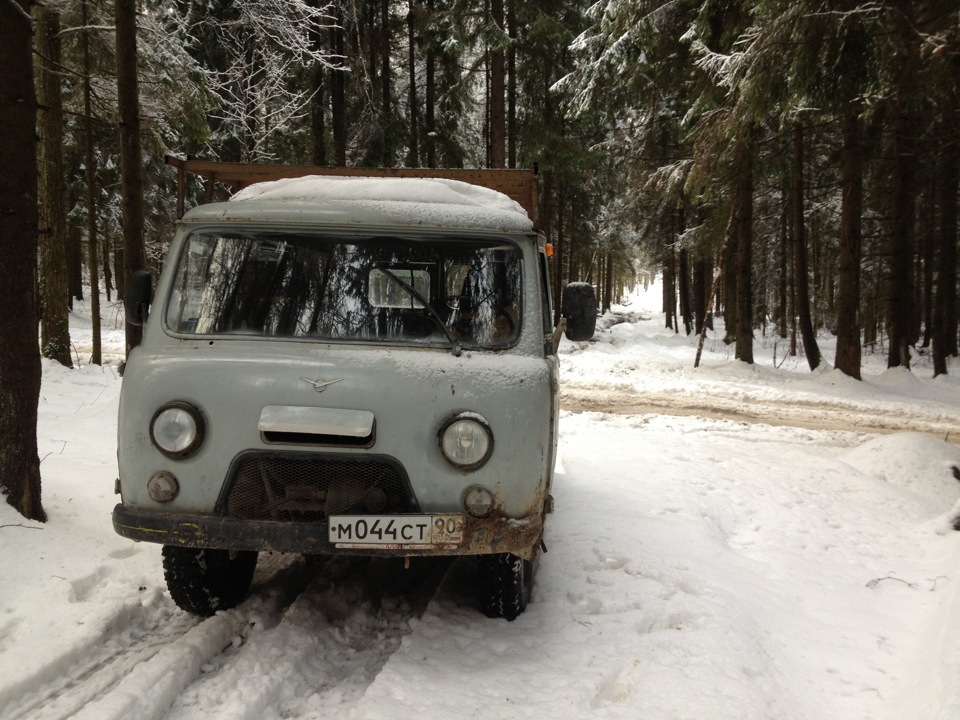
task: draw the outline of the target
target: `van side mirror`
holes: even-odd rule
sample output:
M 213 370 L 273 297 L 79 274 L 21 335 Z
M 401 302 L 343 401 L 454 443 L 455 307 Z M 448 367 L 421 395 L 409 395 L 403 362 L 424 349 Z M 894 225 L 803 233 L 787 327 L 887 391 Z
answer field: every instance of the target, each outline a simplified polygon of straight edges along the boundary
M 125 295 L 124 303 L 126 322 L 135 326 L 140 326 L 145 323 L 149 314 L 149 310 L 152 299 L 152 275 L 146 271 L 134 271 L 128 281 L 128 286 Z
M 567 285 L 562 294 L 561 307 L 561 314 L 567 320 L 566 337 L 572 341 L 583 341 L 592 339 L 596 329 L 597 315 L 597 304 L 593 286 L 589 283 L 583 282 L 575 282 Z

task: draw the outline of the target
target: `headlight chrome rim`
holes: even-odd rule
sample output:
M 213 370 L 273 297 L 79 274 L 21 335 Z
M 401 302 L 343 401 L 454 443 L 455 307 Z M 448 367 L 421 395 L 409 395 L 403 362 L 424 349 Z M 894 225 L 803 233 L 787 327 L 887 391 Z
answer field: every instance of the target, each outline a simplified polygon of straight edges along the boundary
M 165 404 L 157 410 L 150 422 L 150 436 L 154 447 L 165 456 L 174 459 L 181 459 L 192 455 L 203 442 L 205 434 L 205 425 L 202 414 L 194 405 L 183 401 L 174 401 Z
M 489 423 L 481 415 L 465 412 L 450 417 L 443 423 L 438 432 L 438 442 L 441 453 L 445 460 L 458 470 L 465 471 L 474 471 L 486 464 L 493 452 L 494 446 L 494 438 Z

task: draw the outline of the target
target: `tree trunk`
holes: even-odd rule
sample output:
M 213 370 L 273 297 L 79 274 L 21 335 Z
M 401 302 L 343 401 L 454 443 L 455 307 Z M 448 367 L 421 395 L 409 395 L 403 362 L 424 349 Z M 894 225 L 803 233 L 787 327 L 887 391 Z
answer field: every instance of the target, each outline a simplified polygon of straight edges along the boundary
M 554 326 L 558 324 L 561 318 L 561 306 L 566 248 L 563 236 L 562 213 L 553 211 L 554 207 L 562 207 L 563 198 L 558 198 L 555 203 L 555 189 L 557 184 L 554 172 L 547 170 L 543 175 L 543 189 L 542 194 L 545 223 L 543 228 L 547 238 L 552 240 L 554 247 L 553 263 L 551 269 L 551 280 L 553 287 Z M 557 220 L 557 226 L 555 231 L 552 220 L 555 216 Z
M 927 184 L 923 197 L 924 206 L 919 215 L 922 223 L 918 238 L 918 257 L 917 286 L 918 290 L 911 336 L 919 340 L 922 327 L 922 348 L 929 348 L 932 341 L 934 304 L 934 257 L 936 242 L 936 184 L 932 178 Z
M 324 67 L 318 63 L 313 69 L 311 78 L 313 95 L 311 103 L 311 161 L 313 165 L 322 166 L 327 165 L 326 148 L 326 141 L 325 108 L 326 100 L 324 79 L 326 72 Z
M 753 363 L 753 307 L 752 262 L 753 186 L 753 175 L 752 138 L 740 139 L 735 149 L 736 185 L 735 195 L 736 217 L 736 267 L 737 287 L 736 302 L 737 306 L 736 343 L 735 358 L 747 363 Z
M 390 0 L 381 0 L 381 44 L 380 48 L 381 70 L 381 117 L 383 145 L 381 163 L 385 167 L 392 167 L 394 163 L 393 155 L 392 120 L 392 80 L 391 65 L 389 12 Z
M 861 226 L 863 195 L 863 151 L 861 146 L 859 112 L 858 106 L 851 103 L 846 110 L 843 122 L 841 222 L 838 253 L 838 277 L 836 303 L 837 341 L 835 367 L 850 377 L 861 380 L 861 357 L 859 303 L 860 288 Z
M 505 27 L 504 8 L 504 0 L 491 0 L 490 4 L 491 16 L 495 29 L 498 33 L 494 46 L 490 51 L 490 108 L 489 113 L 491 154 L 490 159 L 490 168 L 504 168 L 506 164 L 506 139 L 505 78 L 504 53 L 502 48 L 501 35 Z
M 778 224 L 777 291 L 777 308 L 775 317 L 778 337 L 784 339 L 788 338 L 788 319 L 791 315 L 789 303 L 789 262 L 791 238 L 789 232 L 790 194 L 787 188 L 784 188 L 780 220 Z
M 327 165 L 326 148 L 326 119 L 325 66 L 316 61 L 311 71 L 311 89 L 312 93 L 311 106 L 311 161 L 313 165 L 322 166 Z M 318 51 L 322 49 L 322 33 L 315 29 L 310 32 L 313 49 Z M 320 0 L 309 0 L 309 5 L 314 8 L 320 8 Z
M 677 303 L 676 294 L 676 269 L 675 252 L 672 246 L 668 246 L 665 250 L 665 256 L 663 268 L 662 307 L 665 317 L 665 328 L 679 331 L 676 307 Z
M 603 291 L 604 299 L 602 305 L 602 312 L 606 312 L 610 311 L 613 298 L 613 289 L 614 285 L 613 281 L 614 265 L 613 253 L 608 251 L 606 255 Z
M 241 102 L 243 109 L 243 131 L 244 137 L 241 141 L 241 162 L 255 162 L 260 159 L 261 151 L 259 145 L 259 137 L 266 137 L 268 133 L 263 116 L 263 108 L 255 94 L 244 90 Z M 248 86 L 252 84 L 259 74 L 262 67 L 262 61 L 254 52 L 252 43 L 247 42 L 244 48 L 244 76 L 241 83 Z
M 105 236 L 103 251 L 105 273 L 109 271 L 110 264 L 109 258 L 112 254 L 113 264 L 114 268 L 122 269 L 124 266 L 124 248 L 122 243 L 115 242 L 111 237 Z M 125 292 L 124 275 L 122 271 L 117 274 L 116 290 L 118 298 L 125 297 Z
M 120 124 L 122 217 L 124 260 L 124 287 L 128 286 L 128 280 L 134 272 L 145 269 L 143 179 L 140 130 L 136 27 L 136 0 L 115 0 L 118 103 Z M 127 355 L 141 340 L 143 330 L 140 326 L 126 323 L 125 330 Z
M 690 335 L 693 329 L 693 318 L 690 282 L 690 271 L 689 252 L 685 249 L 680 249 L 678 256 L 677 287 L 679 302 L 679 319 L 682 321 L 686 335 Z
M 795 303 L 799 320 L 799 330 L 802 340 L 806 359 L 811 370 L 817 369 L 821 361 L 821 355 L 811 317 L 804 210 L 804 186 L 803 173 L 804 151 L 804 133 L 802 125 L 797 123 L 793 130 L 790 203 L 791 209 L 791 238 L 794 255 L 794 275 Z
M 85 166 L 85 203 L 87 215 L 88 257 L 88 269 L 90 278 L 91 314 L 92 329 L 91 364 L 102 365 L 102 347 L 100 310 L 98 240 L 96 196 L 96 161 L 93 132 L 91 77 L 92 68 L 89 44 L 89 31 L 83 31 L 80 38 L 84 66 L 83 77 Z M 81 24 L 86 28 L 89 21 L 89 0 L 81 0 Z
M 723 257 L 722 254 L 718 259 L 718 264 L 714 271 L 710 290 L 707 299 L 707 311 L 703 325 L 700 329 L 697 349 L 695 359 L 694 367 L 698 368 L 701 360 L 703 347 L 707 329 L 712 326 L 712 309 L 716 303 L 717 296 L 721 286 Z
M 431 168 L 436 167 L 436 148 L 435 133 L 436 129 L 435 118 L 436 74 L 436 57 L 431 43 L 427 50 L 425 60 L 425 116 L 424 120 L 426 133 L 425 145 L 426 149 L 426 166 Z M 434 0 L 427 0 L 428 13 L 433 18 Z
M 518 34 L 516 11 L 516 0 L 507 0 L 507 20 L 508 34 L 511 41 L 507 55 L 507 168 L 517 168 L 517 100 L 516 41 Z
M 960 189 L 960 147 L 957 139 L 960 134 L 960 115 L 954 102 L 944 104 L 941 126 L 941 136 L 947 139 L 939 159 L 940 220 L 937 241 L 936 301 L 934 310 L 933 359 L 935 376 L 947 373 L 947 356 L 957 355 L 957 200 Z
M 41 377 L 40 355 L 37 340 L 37 286 L 36 282 L 38 213 L 36 122 L 37 105 L 34 84 L 31 14 L 31 0 L 8 0 L 0 4 L 0 63 L 6 79 L 0 85 L 0 155 L 4 160 L 4 170 L 0 175 L 0 301 L 8 311 L 0 313 L 0 477 L 0 491 L 10 505 L 27 518 L 42 521 L 46 518 L 41 502 L 41 483 L 36 430 Z
M 68 225 L 68 262 L 69 308 L 73 309 L 72 300 L 84 301 L 83 280 L 83 235 L 79 224 L 71 221 Z
M 59 14 L 44 6 L 37 6 L 34 11 L 37 53 L 37 94 L 40 108 L 38 130 L 40 140 L 38 166 L 40 266 L 39 273 L 41 354 L 45 357 L 55 360 L 65 367 L 72 367 L 68 309 L 69 289 L 67 267 L 67 253 L 66 190 L 64 180 L 62 107 L 60 73 L 60 23 Z
M 115 288 L 118 292 L 122 292 L 122 271 L 120 274 L 119 282 L 115 282 L 113 273 L 110 267 L 122 268 L 122 249 L 115 248 L 113 238 L 107 234 L 103 234 L 101 244 L 99 236 L 97 239 L 103 272 L 103 282 L 105 294 L 108 301 L 112 300 L 111 293 Z M 121 262 L 116 262 L 111 266 L 111 258 L 120 260 Z
M 408 47 L 409 81 L 410 85 L 409 94 L 410 134 L 409 167 L 420 167 L 419 150 L 419 111 L 417 95 L 416 52 L 415 54 L 416 26 L 414 8 L 414 0 L 408 0 Z
M 712 279 L 712 275 L 709 264 L 706 260 L 701 259 L 694 262 L 693 285 L 693 303 L 695 323 L 695 333 L 700 334 L 703 329 L 709 309 L 709 299 L 707 295 Z
M 835 296 L 833 274 L 829 283 L 829 289 L 825 289 L 824 268 L 829 262 L 823 256 L 821 239 L 822 225 L 815 217 L 810 233 L 804 232 L 808 239 L 808 248 L 810 252 L 807 263 L 812 265 L 813 292 L 812 297 L 814 303 L 811 307 L 812 321 L 815 332 L 824 327 L 825 301 L 828 305 L 830 314 L 834 311 Z
M 889 268 L 887 288 L 888 294 L 889 347 L 888 358 L 888 367 L 910 367 L 910 329 L 913 310 L 913 284 L 912 261 L 913 231 L 915 199 L 915 153 L 911 136 L 915 131 L 911 116 L 899 109 L 894 132 L 894 154 L 892 230 L 890 238 Z
M 332 125 L 335 165 L 341 167 L 346 165 L 346 113 L 345 90 L 346 77 L 345 70 L 331 69 L 332 107 Z M 335 26 L 330 29 L 334 53 L 340 57 L 345 57 L 345 42 L 343 26 L 344 20 L 343 10 L 339 4 L 334 4 L 334 16 Z
M 725 328 L 724 343 L 728 345 L 735 341 L 737 328 L 737 275 L 736 271 L 737 251 L 737 203 L 735 198 L 731 204 L 730 213 L 725 233 L 721 264 L 722 277 L 721 282 L 721 301 Z

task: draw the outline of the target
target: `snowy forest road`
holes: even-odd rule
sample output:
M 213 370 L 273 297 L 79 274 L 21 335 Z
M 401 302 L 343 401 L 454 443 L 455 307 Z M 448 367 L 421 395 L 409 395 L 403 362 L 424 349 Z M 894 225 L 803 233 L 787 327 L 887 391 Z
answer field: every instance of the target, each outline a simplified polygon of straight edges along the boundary
M 624 415 L 644 415 L 655 414 L 725 420 L 818 430 L 860 432 L 878 434 L 898 432 L 919 432 L 960 444 L 960 417 L 940 413 L 921 414 L 916 406 L 876 408 L 838 405 L 826 405 L 821 401 L 805 402 L 796 398 L 748 398 L 720 395 L 650 392 L 625 393 L 620 389 L 601 388 L 589 383 L 566 382 L 561 384 L 561 408 L 571 412 L 594 412 Z
M 2 716 L 11 720 L 124 720 L 135 716 L 139 720 L 260 720 L 264 718 L 317 717 L 363 703 L 365 694 L 408 636 L 416 649 L 451 631 L 493 633 L 495 647 L 510 635 L 509 626 L 485 626 L 472 604 L 469 564 L 444 560 L 416 562 L 406 571 L 401 563 L 354 558 L 306 560 L 293 556 L 262 554 L 250 596 L 238 607 L 204 620 L 179 612 L 160 587 L 146 588 L 113 609 L 105 633 L 85 635 L 68 656 L 61 656 Z M 742 444 L 752 449 L 749 424 L 788 428 L 885 434 L 906 429 L 956 441 L 960 436 L 960 424 L 915 405 L 892 411 L 878 407 L 848 407 L 784 397 L 751 398 L 676 392 L 628 392 L 568 381 L 561 389 L 561 408 L 572 413 L 605 413 L 633 422 L 629 416 L 649 416 L 656 425 L 674 418 L 702 418 L 703 428 L 714 428 L 715 420 L 742 423 Z M 106 570 L 73 583 L 76 602 L 95 602 L 109 574 Z M 394 662 L 391 679 L 415 675 L 423 656 L 408 652 Z M 390 679 L 365 704 L 382 709 L 382 693 L 395 691 Z M 525 641 L 536 646 L 550 636 L 531 633 Z M 430 619 L 423 616 L 432 599 L 439 608 Z M 579 418 L 566 424 L 576 426 L 589 420 Z M 664 627 L 677 625 L 667 618 Z
M 709 349 L 708 362 L 693 371 L 689 341 L 641 319 L 600 333 L 596 342 L 561 346 L 561 418 L 554 500 L 529 609 L 513 623 L 486 618 L 475 607 L 475 564 L 470 560 L 404 563 L 341 558 L 323 562 L 263 553 L 248 599 L 203 621 L 176 608 L 165 587 L 160 546 L 121 538 L 112 528 L 119 378 L 113 369 L 87 366 L 71 370 L 46 362 L 38 432 L 48 523 L 37 527 L 0 504 L 0 720 L 302 720 L 446 717 L 502 720 L 712 717 L 718 720 L 843 720 L 851 718 L 953 720 L 959 717 L 960 630 L 953 620 L 960 611 L 960 535 L 954 531 L 960 510 L 960 371 L 933 380 L 927 368 L 887 370 L 879 358 L 860 383 L 828 368 L 821 372 L 728 362 L 722 342 Z

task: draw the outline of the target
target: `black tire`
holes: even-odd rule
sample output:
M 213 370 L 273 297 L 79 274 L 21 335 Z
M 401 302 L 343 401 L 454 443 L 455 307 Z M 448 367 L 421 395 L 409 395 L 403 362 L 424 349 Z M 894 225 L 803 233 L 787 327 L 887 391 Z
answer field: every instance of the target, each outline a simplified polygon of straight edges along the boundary
M 597 308 L 596 299 L 593 287 L 588 283 L 578 282 L 567 285 L 563 292 L 561 307 L 562 314 L 567 320 L 566 337 L 572 341 L 581 341 L 590 340 L 595 333 L 597 318 Z
M 234 607 L 243 599 L 252 581 L 258 555 L 256 551 L 236 551 L 231 558 L 231 552 L 226 550 L 200 549 L 165 545 L 162 549 L 164 576 L 170 594 L 177 606 L 186 611 L 204 617 L 210 617 L 218 611 Z
M 479 608 L 488 618 L 503 618 L 511 622 L 524 611 L 531 597 L 535 563 L 509 553 L 477 556 L 477 597 Z

